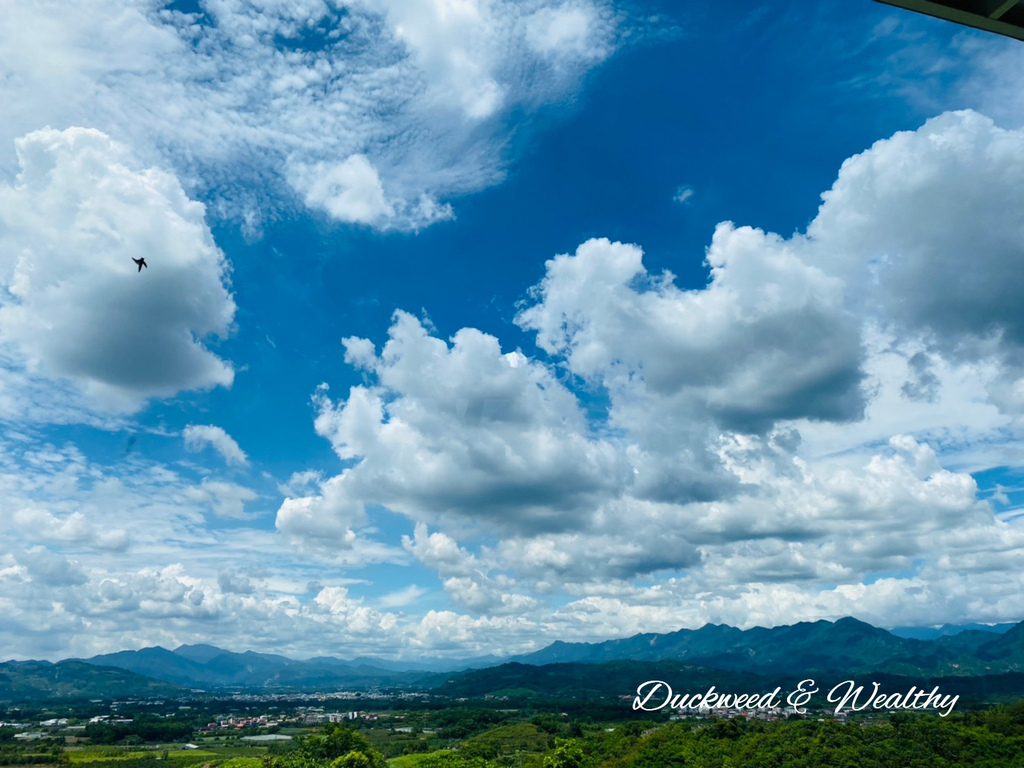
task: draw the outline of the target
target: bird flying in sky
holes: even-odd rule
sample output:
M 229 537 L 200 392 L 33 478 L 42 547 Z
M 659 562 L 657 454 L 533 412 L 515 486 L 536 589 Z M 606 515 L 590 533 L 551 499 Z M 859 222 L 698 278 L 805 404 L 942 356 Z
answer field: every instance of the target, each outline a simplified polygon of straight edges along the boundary
M 145 257 L 137 259 L 133 257 L 132 259 L 138 266 L 138 272 L 141 272 L 142 268 L 144 267 L 148 268 L 148 264 L 146 262 Z

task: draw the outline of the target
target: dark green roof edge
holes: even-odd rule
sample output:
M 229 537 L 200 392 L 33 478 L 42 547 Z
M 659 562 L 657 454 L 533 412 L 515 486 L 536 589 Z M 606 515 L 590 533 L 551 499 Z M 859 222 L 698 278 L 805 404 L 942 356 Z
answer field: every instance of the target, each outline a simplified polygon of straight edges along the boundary
M 928 0 L 875 0 L 878 2 L 924 14 L 1024 41 L 1024 27 L 991 18 L 981 12 L 977 13 L 952 8 L 941 3 Z M 980 12 L 982 5 L 979 1 L 978 6 Z

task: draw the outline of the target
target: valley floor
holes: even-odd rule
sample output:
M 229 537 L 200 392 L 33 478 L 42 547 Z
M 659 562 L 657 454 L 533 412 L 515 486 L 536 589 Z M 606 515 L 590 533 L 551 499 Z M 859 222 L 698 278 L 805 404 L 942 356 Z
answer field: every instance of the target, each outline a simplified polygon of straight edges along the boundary
M 393 708 L 338 713 L 346 722 L 315 722 L 332 717 L 321 709 L 207 701 L 190 705 L 166 702 L 121 705 L 113 718 L 100 703 L 0 709 L 0 765 L 48 765 L 60 768 L 659 768 L 668 766 L 816 768 L 820 766 L 905 768 L 970 765 L 974 768 L 1018 768 L 1024 764 L 1024 700 L 980 710 L 956 712 L 944 718 L 928 713 L 876 713 L 842 722 L 818 713 L 772 721 L 742 716 L 670 718 L 664 713 L 637 718 L 624 706 L 610 719 L 608 709 L 562 711 L 560 707 L 499 708 L 504 702 L 469 702 L 460 706 Z

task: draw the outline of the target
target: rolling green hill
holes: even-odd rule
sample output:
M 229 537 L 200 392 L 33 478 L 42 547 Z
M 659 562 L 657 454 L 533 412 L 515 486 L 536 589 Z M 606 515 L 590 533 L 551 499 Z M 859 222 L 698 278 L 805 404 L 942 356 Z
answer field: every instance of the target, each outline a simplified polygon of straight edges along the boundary
M 0 700 L 7 701 L 38 700 L 56 698 L 136 698 L 173 696 L 188 692 L 185 688 L 121 669 L 94 665 L 72 660 L 55 663 L 44 661 L 10 661 L 0 664 Z

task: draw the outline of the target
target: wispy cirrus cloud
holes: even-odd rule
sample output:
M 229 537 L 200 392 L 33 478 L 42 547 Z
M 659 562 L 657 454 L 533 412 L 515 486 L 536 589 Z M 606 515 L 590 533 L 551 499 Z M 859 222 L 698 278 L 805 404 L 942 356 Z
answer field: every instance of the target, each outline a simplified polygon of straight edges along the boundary
M 503 177 L 508 130 L 501 117 L 518 109 L 527 113 L 572 91 L 584 73 L 614 52 L 623 18 L 606 0 L 459 2 L 384 0 L 232 3 L 204 0 L 195 12 L 179 12 L 156 0 L 67 3 L 15 2 L 0 37 L 0 97 L 9 107 L 0 118 L 0 143 L 47 126 L 96 128 L 134 149 L 144 161 L 173 167 L 191 191 L 213 200 L 218 213 L 244 219 L 252 229 L 285 199 L 294 198 L 338 221 L 384 228 L 416 229 L 453 214 L 443 199 L 487 186 Z

